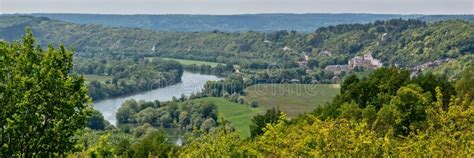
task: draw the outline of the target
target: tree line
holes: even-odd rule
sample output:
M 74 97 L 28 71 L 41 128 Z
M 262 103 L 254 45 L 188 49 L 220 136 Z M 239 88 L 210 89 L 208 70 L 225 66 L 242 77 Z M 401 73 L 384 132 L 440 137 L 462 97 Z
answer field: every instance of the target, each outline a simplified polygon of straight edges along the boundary
M 158 100 L 150 102 L 130 100 L 125 101 L 118 110 L 116 114 L 117 124 L 120 129 L 124 131 L 128 131 L 137 126 L 148 124 L 156 128 L 175 128 L 185 130 L 197 130 L 201 129 L 205 130 L 209 130 L 217 125 L 217 110 L 215 106 L 216 105 L 192 102 L 186 102 L 184 98 L 179 101 L 177 100 L 166 102 L 159 102 Z
M 280 156 L 284 157 L 305 156 L 313 157 L 326 156 L 371 156 L 375 157 L 402 156 L 467 156 L 473 153 L 471 141 L 474 137 L 473 123 L 470 119 L 474 114 L 473 90 L 467 87 L 474 85 L 474 78 L 470 75 L 474 68 L 472 67 L 462 73 L 460 79 L 455 82 L 448 81 L 445 77 L 427 74 L 416 78 L 409 78 L 406 71 L 393 68 L 383 68 L 375 71 L 366 78 L 360 78 L 356 76 L 348 77 L 341 86 L 341 93 L 332 101 L 311 113 L 303 114 L 296 118 L 289 120 L 278 108 L 270 109 L 265 113 L 254 117 L 250 126 L 251 132 L 251 138 L 242 138 L 223 121 L 219 121 L 213 130 L 196 130 L 188 136 L 182 147 L 175 146 L 170 142 L 163 141 L 157 142 L 148 142 L 147 146 L 155 146 L 144 152 L 156 156 L 165 155 L 169 157 L 175 156 L 192 157 L 206 156 L 213 157 Z M 101 150 L 106 151 L 111 155 L 135 155 L 144 151 L 137 149 L 137 144 L 145 141 L 152 135 L 159 136 L 154 128 L 146 127 L 149 131 L 143 132 L 144 127 L 137 127 L 142 136 L 130 140 L 128 147 L 115 143 L 117 138 L 108 138 L 104 141 L 106 146 L 96 151 L 94 147 L 85 149 L 86 153 L 99 155 Z M 374 93 L 360 92 L 361 89 L 372 89 Z M 102 137 L 115 134 L 100 134 L 95 137 Z M 136 137 L 136 132 L 131 134 Z M 97 142 L 94 146 L 102 143 Z
M 63 43 L 76 47 L 80 55 L 93 57 L 98 55 L 111 53 L 149 55 L 202 61 L 206 61 L 237 65 L 244 69 L 265 69 L 272 64 L 279 64 L 286 68 L 298 68 L 297 60 L 301 60 L 303 52 L 307 54 L 312 62 L 310 68 L 323 69 L 326 65 L 344 64 L 352 57 L 370 52 L 377 58 L 387 65 L 397 65 L 401 67 L 409 67 L 442 58 L 456 58 L 473 53 L 473 36 L 474 26 L 470 22 L 459 20 L 452 20 L 430 23 L 417 20 L 394 19 L 362 24 L 342 24 L 331 26 L 321 27 L 311 33 L 304 33 L 284 30 L 265 33 L 251 31 L 236 33 L 218 32 L 160 32 L 148 30 L 121 28 L 113 28 L 94 25 L 81 25 L 48 19 L 25 16 L 4 16 L 0 26 L 7 26 L 0 29 L 5 39 L 12 40 L 19 38 L 25 26 L 31 27 L 38 35 L 40 43 L 44 46 L 49 43 L 58 44 Z M 332 52 L 329 56 L 321 55 L 325 51 Z M 11 21 L 17 21 L 14 23 L 7 23 Z
M 182 65 L 175 61 L 159 60 L 148 60 L 142 57 L 132 57 L 126 58 L 119 56 L 107 55 L 109 56 L 103 56 L 98 59 L 93 59 L 78 57 L 76 59 L 73 73 L 88 75 L 96 75 L 107 78 L 111 78 L 104 81 L 96 80 L 92 80 L 88 83 L 89 95 L 93 100 L 97 100 L 114 97 L 150 90 L 178 83 L 181 81 L 181 77 L 183 73 L 183 69 Z
M 163 134 L 153 127 L 164 122 L 154 116 L 173 106 L 160 107 L 162 103 L 153 102 L 135 103 L 131 101 L 123 111 L 131 111 L 132 115 L 122 115 L 121 120 L 145 123 L 128 133 L 113 129 L 106 131 L 91 130 L 85 127 L 89 124 L 101 129 L 102 125 L 93 123 L 101 118 L 92 118 L 93 114 L 84 78 L 73 73 L 73 53 L 63 46 L 42 48 L 36 44 L 30 30 L 20 42 L 0 42 L 0 63 L 4 66 L 0 70 L 0 101 L 2 105 L 0 125 L 1 156 L 36 157 L 45 157 L 70 155 L 111 156 L 133 156 L 137 157 L 154 156 L 222 157 L 255 156 L 267 157 L 328 156 L 422 156 L 456 156 L 467 157 L 473 153 L 472 142 L 474 135 L 472 118 L 474 114 L 473 91 L 474 80 L 472 67 L 465 67 L 458 80 L 453 81 L 444 76 L 428 74 L 412 78 L 407 71 L 394 68 L 382 68 L 374 71 L 366 77 L 348 76 L 341 85 L 341 93 L 334 100 L 310 113 L 290 120 L 276 110 L 255 118 L 252 139 L 239 138 L 239 134 L 229 128 L 225 120 L 216 121 L 212 105 L 185 104 L 178 106 L 170 117 L 180 128 L 211 127 L 203 124 L 207 122 L 218 127 L 199 131 L 188 137 L 182 147 L 173 146 Z M 240 76 L 233 76 L 217 83 L 205 93 L 220 95 L 232 92 L 239 93 L 244 87 L 244 78 Z M 202 123 L 191 123 L 194 116 L 201 119 Z M 209 117 L 218 123 L 213 124 Z M 238 86 L 230 87 L 235 82 Z

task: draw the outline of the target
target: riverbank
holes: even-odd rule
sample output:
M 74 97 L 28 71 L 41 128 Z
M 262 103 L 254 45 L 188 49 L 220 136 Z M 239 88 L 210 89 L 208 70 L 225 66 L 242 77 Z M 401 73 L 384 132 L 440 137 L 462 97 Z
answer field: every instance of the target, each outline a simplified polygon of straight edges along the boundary
M 193 73 L 185 71 L 183 75 L 180 83 L 173 85 L 152 90 L 134 94 L 132 95 L 114 98 L 97 101 L 93 103 L 93 108 L 101 112 L 105 119 L 115 126 L 116 122 L 115 114 L 123 102 L 130 99 L 150 101 L 156 100 L 163 101 L 169 101 L 174 97 L 179 98 L 183 94 L 187 96 L 193 93 L 201 91 L 207 81 L 215 81 L 223 79 L 213 75 L 204 75 L 197 73 Z

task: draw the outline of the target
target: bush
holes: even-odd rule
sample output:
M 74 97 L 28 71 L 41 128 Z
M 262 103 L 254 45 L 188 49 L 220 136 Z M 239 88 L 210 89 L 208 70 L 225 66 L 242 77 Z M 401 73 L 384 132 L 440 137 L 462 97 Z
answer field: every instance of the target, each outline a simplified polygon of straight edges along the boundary
M 254 101 L 253 99 L 250 103 L 250 106 L 255 108 L 259 106 L 258 101 L 254 99 Z
M 245 98 L 243 96 L 239 96 L 241 97 L 238 97 L 237 103 L 242 104 L 246 103 L 245 102 Z

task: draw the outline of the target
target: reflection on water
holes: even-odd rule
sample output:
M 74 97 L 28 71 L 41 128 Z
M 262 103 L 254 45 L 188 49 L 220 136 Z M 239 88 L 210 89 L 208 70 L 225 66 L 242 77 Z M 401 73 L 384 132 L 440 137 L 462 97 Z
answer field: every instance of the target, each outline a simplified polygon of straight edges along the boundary
M 167 101 L 171 100 L 173 96 L 179 98 L 183 93 L 188 97 L 191 93 L 195 93 L 201 91 L 207 81 L 213 81 L 223 79 L 216 76 L 210 75 L 205 75 L 194 73 L 184 72 L 182 78 L 182 82 L 175 85 L 165 87 L 128 96 L 102 100 L 93 103 L 94 108 L 102 113 L 105 119 L 109 121 L 111 124 L 115 125 L 116 123 L 115 113 L 116 113 L 122 103 L 126 100 L 132 99 L 139 100 L 151 101 L 156 100 L 163 101 Z

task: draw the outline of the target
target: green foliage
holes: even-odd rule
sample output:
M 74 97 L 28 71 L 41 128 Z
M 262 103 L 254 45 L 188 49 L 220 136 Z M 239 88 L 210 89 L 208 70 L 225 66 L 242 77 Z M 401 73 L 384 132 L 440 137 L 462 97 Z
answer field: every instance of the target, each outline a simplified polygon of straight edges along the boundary
M 354 103 L 344 103 L 338 110 L 340 111 L 340 115 L 339 117 L 351 120 L 351 119 L 356 120 L 360 119 L 362 115 L 362 109 L 360 109 L 358 105 Z
M 272 33 L 245 32 L 239 33 L 193 33 L 155 32 L 147 30 L 78 25 L 45 19 L 22 17 L 17 21 L 15 16 L 7 16 L 6 20 L 2 17 L 0 21 L 14 21 L 12 25 L 0 24 L 0 31 L 7 40 L 15 39 L 15 28 L 30 25 L 41 35 L 40 45 L 47 42 L 71 44 L 79 46 L 78 63 L 74 71 L 88 74 L 112 76 L 111 80 L 90 82 L 91 91 L 98 96 L 105 97 L 143 90 L 159 81 L 171 84 L 182 74 L 182 68 L 178 63 L 169 61 L 149 61 L 148 57 L 164 56 L 168 57 L 226 63 L 211 70 L 215 72 L 227 72 L 235 63 L 242 68 L 242 75 L 234 75 L 224 80 L 206 84 L 204 92 L 194 97 L 213 96 L 224 96 L 242 103 L 254 97 L 265 108 L 266 102 L 247 91 L 248 98 L 244 99 L 240 94 L 245 94 L 245 88 L 255 83 L 278 82 L 290 79 L 299 79 L 304 82 L 313 79 L 326 79 L 334 75 L 316 68 L 309 74 L 295 63 L 301 56 L 301 51 L 307 52 L 316 61 L 311 61 L 312 67 L 343 63 L 356 54 L 371 52 L 389 64 L 409 67 L 442 58 L 459 58 L 459 63 L 449 65 L 462 65 L 464 70 L 455 86 L 449 78 L 428 73 L 410 79 L 408 71 L 391 68 L 377 69 L 366 77 L 348 76 L 341 86 L 341 93 L 323 107 L 318 108 L 311 114 L 307 114 L 290 121 L 277 109 L 271 109 L 265 114 L 254 117 L 250 127 L 252 139 L 239 138 L 239 133 L 228 130 L 227 121 L 216 118 L 220 110 L 227 115 L 238 114 L 220 109 L 225 104 L 219 105 L 174 98 L 171 102 L 148 102 L 131 100 L 124 103 L 117 113 L 117 123 L 125 134 L 120 131 L 83 130 L 87 123 L 92 129 L 103 129 L 106 124 L 97 112 L 91 114 L 89 101 L 83 78 L 72 75 L 72 54 L 63 47 L 56 49 L 51 46 L 44 50 L 35 45 L 30 31 L 21 42 L 10 44 L 0 41 L 0 79 L 1 125 L 1 156 L 34 157 L 62 156 L 76 148 L 82 149 L 82 153 L 71 153 L 95 157 L 131 156 L 138 157 L 156 156 L 161 157 L 179 156 L 184 157 L 343 157 L 354 156 L 377 157 L 414 157 L 421 156 L 470 157 L 473 153 L 474 128 L 473 124 L 474 106 L 472 99 L 472 70 L 469 66 L 469 58 L 473 51 L 473 24 L 461 21 L 450 21 L 428 24 L 414 20 L 401 20 L 379 21 L 369 24 L 355 24 L 326 27 L 309 34 L 300 34 L 293 31 L 280 31 Z M 177 128 L 203 131 L 189 137 L 182 148 L 176 149 L 156 127 Z M 332 52 L 333 56 L 317 58 L 318 53 L 327 50 Z M 282 67 L 282 71 L 261 70 L 270 66 Z M 242 119 L 232 118 L 231 123 L 246 121 Z M 83 59 L 96 57 L 105 58 L 87 61 Z M 303 98 L 318 98 L 313 95 L 304 95 Z M 276 101 L 288 97 L 277 97 Z M 246 74 L 256 74 L 253 78 Z M 306 103 L 310 99 L 300 99 Z M 211 69 L 199 68 L 206 71 Z
M 469 98 L 472 100 L 474 100 L 474 66 L 467 68 L 462 72 L 461 77 L 457 82 L 456 84 L 456 88 L 461 96 L 471 97 Z
M 202 102 L 205 104 L 214 104 L 217 108 L 217 112 L 219 116 L 219 121 L 221 124 L 223 120 L 221 118 L 225 119 L 225 121 L 228 121 L 227 125 L 233 127 L 240 136 L 244 138 L 250 137 L 250 130 L 249 126 L 252 122 L 251 118 L 257 114 L 262 111 L 258 108 L 253 108 L 246 105 L 233 102 L 227 100 L 222 98 L 212 97 L 205 97 L 207 98 L 202 98 L 191 100 L 197 102 Z
M 217 81 L 209 81 L 204 85 L 204 89 L 201 92 L 207 96 L 214 97 L 219 97 L 224 95 L 225 94 L 233 94 L 237 93 L 238 94 L 242 94 L 246 85 L 245 84 L 242 77 L 237 75 L 232 75 L 223 80 Z
M 13 40 L 18 38 L 17 29 L 29 26 L 39 35 L 40 43 L 44 45 L 50 42 L 57 44 L 63 43 L 76 47 L 79 53 L 75 62 L 78 71 L 85 72 L 93 71 L 95 75 L 113 76 L 110 83 L 94 83 L 89 88 L 93 99 L 107 98 L 155 88 L 179 82 L 168 76 L 179 77 L 179 73 L 168 73 L 168 71 L 157 71 L 152 68 L 139 66 L 151 59 L 164 58 L 171 58 L 186 63 L 183 68 L 190 71 L 223 76 L 227 76 L 234 72 L 233 65 L 238 66 L 243 78 L 248 78 L 244 87 L 256 83 L 279 83 L 297 78 L 303 83 L 308 83 L 314 80 L 324 83 L 331 83 L 335 74 L 330 71 L 324 71 L 325 66 L 336 64 L 347 64 L 348 60 L 357 55 L 365 54 L 370 52 L 386 66 L 396 66 L 404 68 L 411 68 L 415 66 L 441 59 L 458 59 L 465 58 L 473 53 L 474 29 L 472 23 L 459 20 L 453 20 L 426 24 L 421 21 L 396 19 L 363 24 L 344 24 L 319 28 L 313 32 L 304 34 L 293 31 L 279 31 L 266 33 L 249 31 L 236 33 L 210 32 L 159 32 L 148 30 L 125 28 L 112 28 L 96 25 L 81 25 L 53 20 L 22 16 L 1 16 L 0 25 L 0 35 L 7 40 Z M 309 56 L 308 65 L 300 67 L 297 62 L 302 60 L 302 51 Z M 140 67 L 131 71 L 126 71 L 117 65 Z M 201 62 L 222 63 L 213 68 L 209 65 L 200 65 Z M 220 96 L 219 90 L 206 95 L 213 96 Z M 362 73 L 370 70 L 357 68 L 353 70 Z M 331 55 L 320 55 L 326 51 L 330 51 Z M 446 71 L 457 75 L 460 71 Z M 337 76 L 343 78 L 347 73 L 342 73 Z M 278 69 L 276 73 L 265 69 Z M 93 62 L 84 61 L 91 59 L 98 59 Z M 309 67 L 309 71 L 301 67 Z M 451 69 L 448 65 L 445 71 Z M 190 63 L 197 63 L 192 65 L 186 65 Z
M 88 150 L 89 155 L 92 157 L 109 157 L 113 156 L 114 153 L 113 148 L 110 141 L 109 140 L 111 136 L 110 132 L 99 136 L 98 141 L 97 141 L 95 146 L 89 149 Z
M 417 20 L 405 20 L 397 19 L 375 22 L 367 24 L 344 24 L 319 28 L 314 32 L 307 34 L 299 33 L 292 31 L 280 31 L 268 33 L 261 33 L 252 31 L 237 33 L 209 32 L 158 32 L 149 30 L 122 28 L 111 28 L 98 25 L 81 25 L 53 20 L 22 16 L 2 16 L 0 21 L 6 24 L 0 24 L 0 33 L 4 39 L 11 40 L 18 38 L 17 30 L 29 26 L 38 33 L 41 45 L 50 42 L 57 44 L 63 43 L 77 47 L 81 57 L 93 57 L 103 54 L 119 54 L 123 55 L 136 54 L 140 56 L 161 57 L 222 63 L 236 65 L 244 69 L 264 69 L 273 64 L 277 64 L 281 67 L 288 68 L 298 68 L 296 62 L 300 57 L 302 51 L 308 52 L 310 57 L 316 61 L 321 68 L 329 64 L 344 64 L 353 56 L 369 52 L 373 52 L 374 57 L 379 58 L 389 65 L 398 65 L 404 67 L 410 67 L 441 58 L 456 58 L 473 53 L 474 27 L 471 23 L 459 20 L 446 21 L 427 24 Z M 332 56 L 319 58 L 320 51 L 332 51 Z M 311 66 L 315 66 L 315 62 L 311 60 Z M 292 48 L 289 50 L 283 50 L 284 47 Z
M 379 155 L 382 147 L 380 139 L 377 139 L 375 133 L 367 129 L 367 125 L 364 123 L 359 123 L 352 121 L 341 120 L 327 121 L 321 121 L 314 117 L 307 119 L 313 123 L 309 123 L 305 121 L 292 125 L 284 123 L 286 121 L 283 114 L 280 123 L 273 125 L 268 125 L 267 130 L 262 136 L 257 138 L 255 141 L 250 143 L 249 148 L 254 149 L 248 154 L 266 157 L 329 157 L 334 156 L 363 155 L 370 157 L 373 157 Z
M 432 73 L 438 75 L 445 75 L 447 76 L 449 80 L 457 80 L 461 77 L 461 73 L 467 69 L 471 68 L 469 67 L 474 67 L 474 62 L 472 62 L 474 59 L 474 54 L 472 53 L 471 53 L 450 61 L 439 66 L 431 68 L 429 68 L 423 72 L 430 73 Z
M 402 121 L 402 115 L 395 105 L 390 104 L 384 106 L 377 112 L 377 116 L 375 121 L 374 124 L 374 129 L 375 129 L 381 133 L 385 133 L 394 132 L 392 131 L 394 127 L 400 127 L 400 125 Z
M 89 157 L 112 157 L 116 156 L 123 157 L 146 157 L 150 156 L 167 157 L 171 154 L 175 152 L 175 146 L 172 144 L 170 142 L 163 132 L 163 131 L 152 128 L 148 128 L 143 134 L 137 137 L 127 134 L 121 133 L 117 131 L 105 131 L 85 130 L 80 137 L 79 143 L 83 148 L 82 152 L 72 153 L 71 152 L 70 156 Z
M 409 85 L 405 87 L 402 87 L 398 90 L 396 95 L 391 99 L 390 104 L 396 107 L 396 109 L 401 115 L 400 117 L 401 121 L 399 126 L 394 126 L 399 133 L 403 133 L 405 135 L 412 131 L 417 131 L 415 130 L 420 129 L 425 126 L 424 123 L 426 120 L 426 109 L 431 106 L 432 101 L 429 93 L 422 93 L 423 89 L 416 85 Z
M 258 101 L 254 99 L 252 101 L 251 99 L 250 106 L 255 108 L 259 106 Z
M 162 58 L 160 59 L 167 60 L 171 60 L 176 61 L 183 65 L 184 66 L 189 66 L 194 65 L 198 66 L 199 64 L 199 66 L 206 65 L 211 66 L 209 67 L 213 68 L 217 67 L 220 64 L 222 63 L 208 62 L 203 61 L 189 60 L 178 59 L 168 58 Z
M 163 132 L 157 131 L 152 131 L 148 133 L 136 143 L 132 145 L 132 147 L 134 152 L 133 157 L 147 157 L 151 156 L 164 157 L 168 157 L 171 153 L 174 147 L 170 142 Z
M 314 114 L 322 119 L 341 117 L 349 119 L 365 119 L 370 123 L 374 122 L 373 127 L 386 132 L 391 128 L 395 129 L 395 134 L 406 135 L 413 131 L 426 128 L 426 114 L 425 110 L 431 106 L 431 102 L 437 102 L 436 92 L 436 88 L 440 88 L 443 96 L 440 101 L 443 107 L 447 108 L 451 97 L 456 95 L 453 83 L 443 76 L 438 76 L 430 74 L 424 74 L 414 78 L 409 78 L 408 72 L 394 68 L 381 68 L 369 74 L 367 78 L 360 79 L 355 76 L 348 76 L 341 86 L 341 93 L 330 103 L 325 106 L 315 110 Z M 358 105 L 357 109 L 354 105 Z
M 180 157 L 240 157 L 243 155 L 240 147 L 244 144 L 240 138 L 238 133 L 226 131 L 226 128 L 221 128 L 213 132 L 207 134 L 203 133 L 199 134 L 200 136 L 192 136 L 187 139 L 188 143 L 179 150 L 177 154 Z
M 246 139 L 239 137 L 239 133 L 228 129 L 225 121 L 220 122 L 221 127 L 210 129 L 209 127 L 216 123 L 214 119 L 205 119 L 201 125 L 201 131 L 188 136 L 182 147 L 176 150 L 172 147 L 168 148 L 169 143 L 160 140 L 161 145 L 151 148 L 152 141 L 145 143 L 133 143 L 131 151 L 121 152 L 136 156 L 148 156 L 213 157 L 327 157 L 338 156 L 395 157 L 399 156 L 406 157 L 427 156 L 468 157 L 473 154 L 472 141 L 474 137 L 474 131 L 472 119 L 474 112 L 474 105 L 470 97 L 462 97 L 456 96 L 449 89 L 452 83 L 437 76 L 427 75 L 412 79 L 407 78 L 387 79 L 386 76 L 395 76 L 403 72 L 396 69 L 381 69 L 370 74 L 369 78 L 379 85 L 376 90 L 382 94 L 372 94 L 360 97 L 368 100 L 384 98 L 379 102 L 369 103 L 383 103 L 379 109 L 375 105 L 369 104 L 363 108 L 356 103 L 361 101 L 356 99 L 344 100 L 343 96 L 354 93 L 355 87 L 370 83 L 366 83 L 365 79 L 350 77 L 344 85 L 343 92 L 323 108 L 319 108 L 314 114 L 305 114 L 288 122 L 285 114 L 276 109 L 269 110 L 266 114 L 253 117 L 253 124 L 250 128 L 252 132 L 252 139 Z M 102 143 L 99 139 L 108 135 L 98 138 L 98 144 L 105 144 L 100 147 L 92 147 L 94 152 L 103 154 L 118 153 L 116 149 L 125 149 L 114 144 L 109 145 Z M 133 129 L 136 137 L 141 137 L 140 141 L 145 141 L 147 133 L 155 130 L 149 123 Z M 157 107 L 151 104 L 145 106 L 143 102 L 127 101 L 127 107 L 143 112 Z M 175 112 L 174 116 L 179 116 L 178 122 L 192 122 L 190 110 Z M 444 94 L 452 94 L 448 103 L 444 103 Z M 199 98 L 193 102 L 207 102 L 210 98 Z M 329 119 L 323 116 L 328 112 L 337 117 Z M 161 103 L 158 107 L 169 106 L 173 108 L 175 104 Z M 187 105 L 186 102 L 179 101 L 180 105 L 175 108 Z M 432 79 L 435 84 L 427 81 Z M 223 103 L 218 104 L 222 106 L 227 106 Z M 224 98 L 217 98 L 228 102 Z M 434 98 L 431 90 L 434 89 Z
M 354 102 L 358 104 L 361 108 L 365 108 L 368 105 L 374 105 L 378 109 L 385 103 L 390 99 L 389 95 L 394 95 L 400 86 L 405 85 L 409 79 L 409 74 L 407 71 L 401 70 L 394 68 L 380 68 L 373 72 L 368 77 L 361 80 L 350 77 L 346 80 L 349 82 L 344 82 L 341 86 L 341 99 L 345 102 Z
M 447 77 L 443 75 L 435 75 L 428 73 L 423 75 L 419 76 L 411 81 L 412 82 L 420 86 L 425 92 L 429 92 L 431 94 L 430 97 L 436 101 L 437 101 L 435 88 L 440 87 L 443 94 L 443 98 L 442 99 L 443 105 L 447 106 L 449 102 L 451 96 L 456 95 L 456 90 L 455 92 L 454 84 L 450 81 L 448 81 Z
M 442 20 L 457 19 L 462 19 L 474 21 L 471 15 L 407 15 L 385 14 L 349 14 L 345 13 L 341 14 L 316 13 L 296 14 L 287 13 L 263 14 L 228 15 L 224 16 L 214 15 L 124 15 L 88 14 L 73 14 L 69 13 L 65 14 L 57 13 L 39 13 L 31 15 L 38 17 L 43 17 L 82 24 L 94 24 L 118 27 L 143 28 L 154 30 L 177 32 L 211 32 L 215 33 L 230 32 L 241 32 L 251 30 L 261 32 L 268 32 L 280 30 L 295 30 L 305 32 L 309 32 L 313 31 L 312 29 L 329 25 L 334 25 L 344 23 L 366 23 L 378 20 L 398 18 L 409 19 L 421 19 L 425 21 L 433 22 Z M 275 39 L 282 38 L 276 34 L 270 38 Z
M 147 60 L 146 58 L 116 59 L 117 58 L 121 58 L 120 55 L 106 55 L 96 59 L 76 58 L 75 63 L 74 72 L 80 74 L 88 74 L 87 76 L 91 77 L 88 84 L 89 94 L 92 99 L 96 100 L 119 96 L 138 92 L 150 90 L 166 86 L 180 82 L 183 73 L 183 69 L 181 65 L 175 61 L 157 60 Z
M 32 34 L 31 30 L 27 29 L 27 33 L 23 37 L 21 42 L 14 42 L 10 44 L 4 42 L 0 42 L 0 65 L 2 65 L 0 71 L 0 100 L 1 104 L 0 129 L 1 156 L 8 157 L 12 156 L 17 157 L 41 157 L 58 156 L 73 150 L 77 140 L 73 136 L 81 129 L 85 127 L 91 108 L 90 102 L 84 82 L 84 78 L 69 74 L 72 68 L 73 53 L 63 47 L 55 48 L 51 46 L 47 48 L 43 49 L 36 45 L 35 40 Z
M 405 137 L 396 137 L 391 126 L 401 122 L 405 113 L 401 113 L 396 106 L 390 104 L 382 107 L 378 114 L 376 123 L 378 127 L 387 126 L 383 131 L 373 128 L 364 121 L 350 120 L 341 118 L 322 120 L 312 115 L 307 115 L 297 121 L 287 122 L 285 115 L 281 115 L 277 124 L 267 124 L 263 134 L 252 139 L 244 140 L 235 136 L 235 133 L 222 131 L 191 137 L 189 144 L 185 144 L 179 154 L 183 157 L 197 157 L 201 156 L 222 157 L 349 157 L 353 156 L 378 157 L 408 157 L 427 156 L 468 157 L 474 153 L 472 146 L 474 135 L 473 123 L 471 118 L 474 114 L 474 105 L 472 101 L 454 97 L 449 103 L 448 109 L 442 109 L 442 91 L 437 87 L 438 102 L 431 102 L 432 106 L 426 107 L 426 118 L 424 122 L 428 128 L 412 131 Z M 409 86 L 397 93 L 402 93 L 408 89 L 416 91 L 417 87 Z M 375 108 L 370 105 L 371 110 Z
M 258 115 L 253 117 L 252 120 L 252 124 L 250 125 L 250 129 L 251 137 L 253 137 L 253 138 L 263 134 L 268 124 L 270 124 L 270 125 L 278 123 L 280 117 L 282 113 L 279 109 L 280 108 L 273 108 L 271 109 L 266 111 L 266 113 L 262 115 Z
M 118 124 L 122 122 L 130 122 L 133 118 L 132 119 L 133 114 L 137 112 L 138 106 L 135 100 L 131 99 L 133 100 L 129 100 L 125 101 L 117 111 L 116 113 L 117 123 Z
M 369 125 L 375 120 L 377 116 L 377 112 L 374 106 L 373 105 L 369 105 L 364 109 L 362 111 L 362 118 L 366 119 L 368 121 Z
M 87 127 L 88 127 L 95 130 L 105 130 L 106 128 L 111 126 L 109 122 L 106 120 L 104 118 L 100 112 L 96 110 L 93 110 L 89 117 L 87 119 Z
M 200 129 L 202 126 L 209 130 L 209 129 L 218 125 L 215 123 L 217 120 L 217 112 L 215 104 L 189 101 L 174 101 L 159 103 L 161 102 L 154 101 L 148 102 L 142 101 L 136 102 L 134 99 L 125 101 L 116 113 L 117 121 L 117 125 L 120 127 L 124 127 L 128 125 L 143 125 L 147 124 L 154 127 L 171 128 L 178 128 L 187 130 Z

